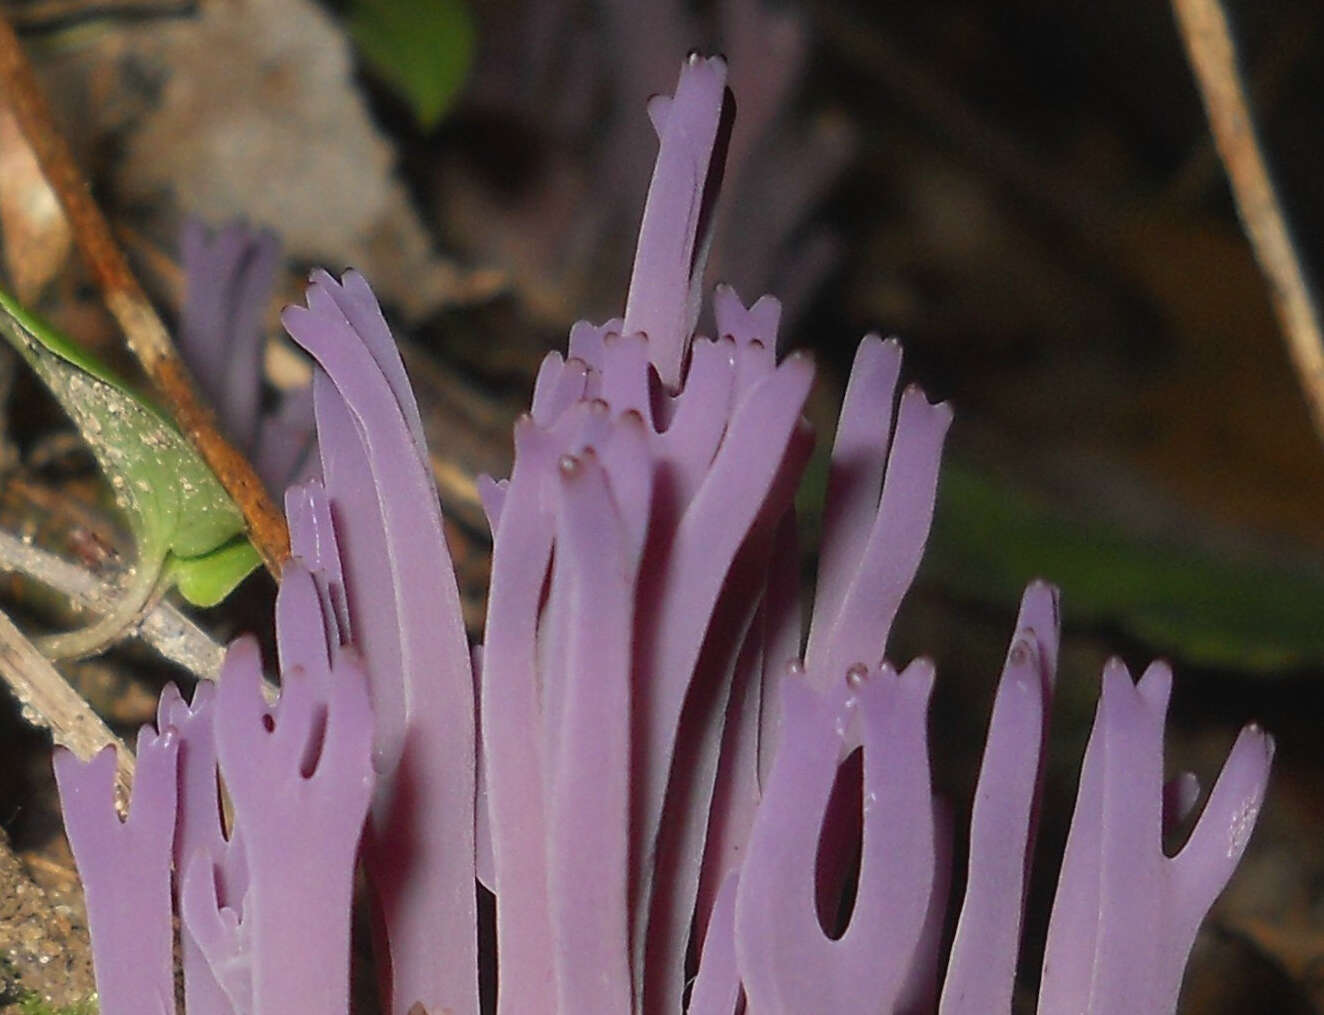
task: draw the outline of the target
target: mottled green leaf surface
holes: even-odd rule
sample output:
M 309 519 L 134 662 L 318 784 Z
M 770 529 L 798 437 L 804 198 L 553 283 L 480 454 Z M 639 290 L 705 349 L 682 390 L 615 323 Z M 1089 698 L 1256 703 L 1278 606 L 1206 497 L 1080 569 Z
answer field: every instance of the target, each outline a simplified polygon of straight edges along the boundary
M 137 558 L 126 586 L 125 616 L 130 617 L 170 582 L 177 583 L 186 599 L 199 605 L 215 604 L 258 564 L 257 554 L 244 536 L 244 520 L 238 509 L 204 461 L 170 421 L 143 398 L 133 393 L 101 364 L 42 321 L 22 309 L 9 295 L 0 291 L 0 328 L 73 419 L 110 483 L 117 503 L 127 516 L 136 544 Z
M 471 67 L 476 40 L 475 24 L 465 0 L 352 0 L 349 16 L 349 31 L 363 58 L 409 105 L 418 123 L 427 130 L 436 125 L 449 109 Z
M 78 1004 L 66 1006 L 55 1006 L 46 1002 L 34 992 L 29 992 L 21 997 L 17 1003 L 17 1009 L 20 1015 L 97 1015 L 98 1007 L 95 1001 L 90 999 Z

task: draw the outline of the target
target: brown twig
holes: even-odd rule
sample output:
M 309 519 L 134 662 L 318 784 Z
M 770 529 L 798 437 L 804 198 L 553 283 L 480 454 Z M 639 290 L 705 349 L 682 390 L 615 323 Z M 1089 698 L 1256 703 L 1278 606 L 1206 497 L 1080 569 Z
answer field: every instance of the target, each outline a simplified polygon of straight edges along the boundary
M 0 676 L 12 689 L 21 706 L 24 717 L 34 724 L 47 726 L 51 730 L 55 743 L 71 750 L 82 760 L 88 760 L 107 745 L 114 745 L 117 751 L 116 802 L 121 813 L 125 813 L 134 771 L 134 756 L 124 743 L 114 735 L 88 704 L 4 614 L 0 611 Z
M 76 241 L 101 290 L 104 302 L 126 336 L 127 342 L 180 429 L 206 461 L 243 513 L 250 537 L 270 572 L 277 577 L 290 552 L 286 523 L 245 457 L 220 434 L 212 412 L 199 396 L 161 320 L 132 272 L 59 132 L 17 37 L 7 22 L 0 17 L 0 83 L 22 131 L 70 223 Z
M 1228 174 L 1238 211 L 1260 266 L 1270 284 L 1273 305 L 1287 343 L 1289 354 L 1307 401 L 1317 433 L 1324 441 L 1324 334 L 1319 313 L 1289 232 L 1257 138 L 1226 17 L 1218 0 L 1172 0 L 1178 23 L 1199 85 L 1218 151 Z

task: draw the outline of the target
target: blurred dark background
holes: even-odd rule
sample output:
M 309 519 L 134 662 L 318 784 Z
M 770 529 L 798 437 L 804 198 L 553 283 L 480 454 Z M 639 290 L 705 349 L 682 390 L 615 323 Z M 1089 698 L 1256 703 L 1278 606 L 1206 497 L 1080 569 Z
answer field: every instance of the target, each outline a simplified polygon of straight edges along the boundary
M 1021 586 L 1040 574 L 1062 586 L 1066 629 L 1040 872 L 1029 920 L 1031 943 L 1042 934 L 1102 660 L 1119 652 L 1135 670 L 1161 655 L 1177 670 L 1169 761 L 1210 783 L 1239 725 L 1257 718 L 1279 738 L 1271 798 L 1244 864 L 1196 947 L 1183 1012 L 1324 1011 L 1324 525 L 1324 445 L 1311 426 L 1259 273 L 1241 230 L 1170 8 L 1161 3 L 976 2 L 723 4 L 366 0 L 321 5 L 305 0 L 4 0 L 76 151 L 142 276 L 168 312 L 179 305 L 178 227 L 187 214 L 218 224 L 238 215 L 281 233 L 290 265 L 280 299 L 294 299 L 309 265 L 364 269 L 407 340 L 474 625 L 480 620 L 486 534 L 471 486 L 474 471 L 506 472 L 510 421 L 525 401 L 537 362 L 576 318 L 619 314 L 655 146 L 642 103 L 670 86 L 688 48 L 727 54 L 738 111 L 709 281 L 732 281 L 748 302 L 767 290 L 784 297 L 783 345 L 814 349 L 823 377 L 812 414 L 826 440 L 856 341 L 870 328 L 903 338 L 910 377 L 958 410 L 927 565 L 900 621 L 892 655 L 936 657 L 941 689 L 932 725 L 940 786 L 966 808 L 998 668 Z M 1310 277 L 1318 282 L 1323 220 L 1324 7 L 1310 0 L 1236 1 L 1227 5 L 1262 140 Z M 22 373 L 0 365 L 13 390 L 0 456 L 6 528 L 40 525 L 54 545 L 86 522 L 99 496 L 58 415 Z M 118 342 L 54 217 L 31 195 L 12 132 L 0 134 L 0 225 L 7 283 L 74 334 L 113 355 Z M 23 732 L 15 713 L 0 720 L 15 763 L 0 766 L 0 817 L 20 853 L 53 890 L 72 885 L 51 816 L 41 737 Z M 121 726 L 141 721 L 165 670 L 125 652 L 77 668 Z M 258 575 L 246 610 L 207 618 L 219 636 L 259 622 L 269 589 Z M 274 339 L 273 384 L 297 383 L 302 366 Z M 1033 954 L 1024 969 L 1027 997 L 1038 974 Z M 815 475 L 803 497 L 812 529 Z

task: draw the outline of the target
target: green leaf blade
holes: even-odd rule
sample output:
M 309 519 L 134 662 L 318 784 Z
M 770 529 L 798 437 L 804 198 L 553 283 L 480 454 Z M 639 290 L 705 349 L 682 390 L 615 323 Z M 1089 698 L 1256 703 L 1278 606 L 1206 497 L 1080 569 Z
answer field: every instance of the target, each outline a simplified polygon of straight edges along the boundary
M 1268 673 L 1324 660 L 1324 626 L 1320 622 L 1320 604 L 1324 602 L 1324 578 L 1311 570 L 1261 561 L 1220 559 L 1187 546 L 1157 543 L 1105 523 L 1069 518 L 963 463 L 949 461 L 944 472 L 924 573 L 930 579 L 964 596 L 1013 608 L 1026 581 L 1040 576 L 1062 585 L 1067 616 L 1078 622 L 1114 624 L 1152 647 L 1197 664 Z
M 461 0 L 353 0 L 347 27 L 366 63 L 408 103 L 419 125 L 426 131 L 436 126 L 450 109 L 471 69 L 476 43 L 476 27 L 468 4 Z
M 193 605 L 206 608 L 220 604 L 250 574 L 261 565 L 261 559 L 253 545 L 245 538 L 237 538 L 208 553 L 197 557 L 172 559 L 172 572 L 176 585 L 184 599 Z
M 200 455 L 163 415 L 114 376 L 109 369 L 0 290 L 0 330 L 35 371 L 74 422 L 109 481 L 118 506 L 127 516 L 138 554 L 136 586 L 152 588 L 172 557 L 192 562 L 173 576 L 186 575 L 185 598 L 197 605 L 214 605 L 255 566 L 256 552 L 244 537 L 245 521 L 238 508 Z

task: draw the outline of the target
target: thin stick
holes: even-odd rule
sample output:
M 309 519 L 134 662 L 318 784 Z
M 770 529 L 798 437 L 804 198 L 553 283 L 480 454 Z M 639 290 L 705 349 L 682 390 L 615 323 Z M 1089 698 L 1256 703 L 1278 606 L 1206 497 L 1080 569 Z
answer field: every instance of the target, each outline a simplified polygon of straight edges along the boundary
M 102 18 L 167 16 L 185 14 L 195 6 L 195 0 L 30 0 L 20 3 L 9 0 L 1 5 L 3 15 L 20 30 L 30 28 L 46 28 L 61 24 Z
M 134 756 L 124 743 L 118 739 L 84 700 L 25 637 L 4 613 L 0 611 L 0 675 L 13 691 L 20 704 L 23 716 L 35 725 L 44 725 L 50 729 L 56 744 L 70 749 L 82 760 L 89 760 L 104 747 L 112 745 L 117 749 L 116 805 L 122 814 L 126 812 L 130 788 L 133 780 Z
M 1240 217 L 1257 259 L 1270 285 L 1273 305 L 1283 331 L 1293 365 L 1304 392 L 1317 433 L 1324 441 L 1324 338 L 1320 315 L 1288 230 L 1282 209 L 1257 140 L 1226 17 L 1218 0 L 1172 0 L 1178 23 L 1201 91 L 1213 135 L 1232 187 Z
M 247 522 L 248 533 L 269 571 L 277 578 L 290 550 L 286 523 L 245 457 L 220 434 L 213 414 L 199 396 L 163 324 L 131 270 L 58 130 L 30 65 L 10 25 L 0 17 L 0 85 L 22 131 L 70 223 L 76 241 L 101 290 L 104 302 L 124 333 L 130 347 L 184 435 L 190 440 L 237 504 Z
M 0 529 L 0 571 L 16 571 L 33 578 L 98 614 L 110 612 L 114 607 L 118 590 L 114 584 L 101 581 L 96 575 L 56 555 L 28 543 Z M 195 675 L 208 679 L 217 679 L 225 650 L 176 607 L 165 601 L 159 603 L 142 618 L 133 631 L 163 656 L 183 666 Z

